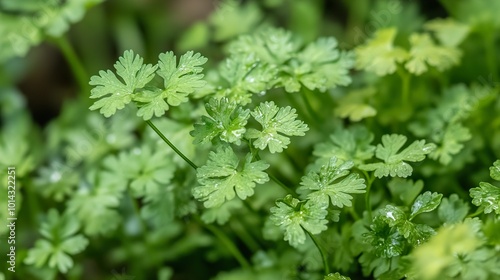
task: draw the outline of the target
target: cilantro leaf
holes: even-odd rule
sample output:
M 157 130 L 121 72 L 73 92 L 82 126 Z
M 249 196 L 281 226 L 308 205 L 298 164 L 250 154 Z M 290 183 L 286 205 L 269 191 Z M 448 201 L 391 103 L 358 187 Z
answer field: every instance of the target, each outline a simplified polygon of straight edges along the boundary
M 490 170 L 490 174 L 491 178 L 497 181 L 500 181 L 500 160 L 498 160 L 493 163 L 493 165 L 488 169 Z
M 353 90 L 348 92 L 347 94 L 338 99 L 338 105 L 335 109 L 335 115 L 336 115 L 342 118 L 349 118 L 349 120 L 353 122 L 357 122 L 361 120 L 366 118 L 375 116 L 377 112 L 376 108 L 369 104 L 369 98 L 375 95 L 376 91 L 374 87 L 368 87 L 366 88 Z
M 452 160 L 452 155 L 456 155 L 461 151 L 464 146 L 463 142 L 469 141 L 472 137 L 468 128 L 459 123 L 453 123 L 448 125 L 442 135 L 441 143 L 433 152 L 429 154 L 429 157 L 433 159 L 439 159 L 439 162 L 445 165 L 449 164 Z
M 47 220 L 41 224 L 40 232 L 45 239 L 40 239 L 36 241 L 34 248 L 30 249 L 24 263 L 31 264 L 37 267 L 42 267 L 47 263 L 50 268 L 57 268 L 62 273 L 66 273 L 73 265 L 73 261 L 70 255 L 75 255 L 83 251 L 87 246 L 89 242 L 87 238 L 80 234 L 76 234 L 80 226 L 77 220 L 67 214 L 61 215 L 54 209 L 50 209 L 47 215 Z
M 249 139 L 258 138 L 253 143 L 255 147 L 263 150 L 268 146 L 271 153 L 282 152 L 290 143 L 288 136 L 303 136 L 309 130 L 308 126 L 301 121 L 296 119 L 297 115 L 295 110 L 288 106 L 284 108 L 280 108 L 272 102 L 262 102 L 251 114 L 262 126 L 264 130 L 260 131 L 253 129 L 248 129 L 246 135 Z
M 420 75 L 428 70 L 428 66 L 427 65 L 435 67 L 437 70 L 442 71 L 446 70 L 459 63 L 461 52 L 456 48 L 436 45 L 428 34 L 412 34 L 409 39 L 412 46 L 410 50 L 410 57 L 408 61 L 405 65 L 405 68 L 410 72 L 416 75 Z
M 337 159 L 334 157 L 330 159 L 328 164 L 322 166 L 319 172 L 313 171 L 309 172 L 306 176 L 302 177 L 301 186 L 296 190 L 299 194 L 308 199 L 313 203 L 318 204 L 319 206 L 327 208 L 330 200 L 333 205 L 341 208 L 345 206 L 351 207 L 353 197 L 349 194 L 360 193 L 364 193 L 366 187 L 364 183 L 364 179 L 359 178 L 359 174 L 351 173 L 351 175 L 349 170 L 353 167 L 353 163 L 349 161 L 339 164 L 337 163 Z
M 313 154 L 316 156 L 323 158 L 327 158 L 336 157 L 341 162 L 352 160 L 355 166 L 356 166 L 373 157 L 375 150 L 375 146 L 370 145 L 374 137 L 365 126 L 358 125 L 354 125 L 347 128 L 340 127 L 331 134 L 328 142 L 321 143 L 315 146 Z
M 138 55 L 134 55 L 132 49 L 125 52 L 114 65 L 116 72 L 122 79 L 121 82 L 112 71 L 108 70 L 99 72 L 99 76 L 92 76 L 89 84 L 95 86 L 91 91 L 91 99 L 99 99 L 89 109 L 94 110 L 100 109 L 100 113 L 107 117 L 113 115 L 118 110 L 122 109 L 132 100 L 132 96 L 136 90 L 142 88 L 154 78 L 157 67 L 150 64 L 143 65 L 143 59 Z
M 326 206 L 321 206 L 309 201 L 300 201 L 288 194 L 285 198 L 276 201 L 276 206 L 271 208 L 271 220 L 285 232 L 284 240 L 289 242 L 291 246 L 296 247 L 305 242 L 306 238 L 306 234 L 304 230 L 308 231 L 312 234 L 318 234 L 327 229 L 326 225 L 328 222 L 325 218 L 327 214 Z
M 188 95 L 205 86 L 206 82 L 201 79 L 205 76 L 201 73 L 203 69 L 201 66 L 206 63 L 207 59 L 200 54 L 189 51 L 180 57 L 178 65 L 177 64 L 177 58 L 172 51 L 159 54 L 158 70 L 156 73 L 164 79 L 163 89 L 147 90 L 140 92 L 133 98 L 138 104 L 139 108 L 137 115 L 141 117 L 145 120 L 151 119 L 153 115 L 160 118 L 169 108 L 169 106 L 177 106 L 186 101 Z
M 340 52 L 337 48 L 337 41 L 331 36 L 326 38 L 320 38 L 316 41 L 309 44 L 296 56 L 300 64 L 296 67 L 285 67 L 286 71 L 293 76 L 308 89 L 313 90 L 317 89 L 324 93 L 328 89 L 333 88 L 339 85 L 345 86 L 351 83 L 351 79 L 349 75 L 349 69 L 353 67 L 354 61 L 353 54 L 349 52 Z M 286 77 L 284 83 L 286 92 L 295 91 L 287 87 L 287 80 Z
M 383 76 L 394 73 L 397 68 L 397 63 L 403 62 L 407 59 L 408 55 L 407 51 L 399 47 L 394 47 L 393 42 L 397 32 L 396 28 L 387 28 L 383 29 L 377 30 L 373 38 L 363 45 L 356 47 L 355 51 L 356 55 L 356 69 L 364 69 L 368 71 L 373 72 L 379 76 Z
M 230 147 L 221 147 L 215 152 L 210 152 L 209 158 L 208 162 L 197 170 L 197 176 L 198 180 L 201 185 L 193 189 L 193 196 L 200 201 L 204 201 L 205 208 L 219 207 L 226 201 L 232 200 L 236 195 L 243 200 L 254 194 L 254 188 L 256 184 L 263 184 L 269 180 L 268 174 L 264 172 L 270 165 L 262 161 L 252 162 L 252 155 L 248 153 L 241 167 L 239 158 Z
M 242 208 L 243 204 L 240 200 L 230 200 L 217 207 L 209 208 L 204 211 L 201 218 L 205 223 L 211 223 L 216 222 L 220 225 L 224 224 L 228 221 L 232 214 L 234 214 L 236 210 Z
M 392 177 L 398 176 L 403 178 L 411 175 L 413 170 L 411 166 L 405 161 L 414 162 L 422 161 L 425 157 L 426 154 L 428 154 L 434 150 L 436 146 L 431 143 L 425 144 L 425 140 L 419 140 L 415 141 L 399 153 L 398 152 L 403 146 L 407 140 L 407 137 L 403 135 L 391 134 L 391 135 L 382 135 L 382 144 L 377 145 L 376 153 L 376 157 L 383 160 L 385 163 L 374 163 L 361 165 L 360 168 L 367 171 L 375 171 L 375 176 L 381 178 L 389 175 Z
M 425 23 L 424 27 L 428 30 L 433 31 L 435 35 L 439 41 L 439 43 L 447 47 L 456 47 L 466 38 L 469 33 L 470 29 L 468 25 L 459 22 L 451 18 L 445 19 L 435 19 Z
M 437 192 L 432 193 L 428 191 L 417 197 L 411 208 L 410 220 L 411 220 L 417 215 L 425 212 L 429 212 L 432 211 L 438 207 L 441 201 L 443 195 L 441 194 L 435 193 Z
M 335 273 L 331 273 L 325 276 L 324 276 L 323 280 L 351 280 L 351 278 L 349 277 L 343 276 L 337 272 Z
M 441 203 L 438 208 L 438 215 L 441 221 L 447 224 L 459 223 L 464 220 L 469 211 L 469 205 L 456 194 L 452 194 L 447 198 L 443 198 Z
M 238 2 L 231 0 L 220 1 L 220 5 L 216 11 L 210 16 L 209 21 L 214 28 L 214 40 L 219 41 L 224 41 L 232 38 L 240 34 L 244 34 L 249 32 L 258 25 L 263 16 L 257 4 L 252 2 L 245 3 L 244 5 L 238 5 Z
M 194 124 L 194 130 L 189 133 L 195 138 L 193 142 L 195 144 L 210 142 L 213 138 L 218 137 L 222 140 L 229 143 L 235 143 L 239 145 L 241 142 L 241 138 L 246 131 L 245 126 L 250 115 L 250 110 L 239 107 L 234 102 L 230 102 L 227 98 L 223 98 L 219 99 L 211 99 L 209 103 L 204 105 L 209 116 L 202 116 L 201 121 Z
M 480 206 L 484 207 L 484 213 L 488 214 L 495 211 L 495 213 L 500 215 L 500 188 L 486 182 L 480 182 L 479 187 L 470 189 L 470 196 L 473 198 L 472 203 L 477 206 Z M 497 181 L 500 181 L 500 160 L 496 160 L 490 168 L 490 177 Z
M 391 179 L 391 180 L 388 184 L 388 188 L 391 194 L 394 198 L 398 199 L 406 205 L 410 206 L 415 199 L 420 193 L 424 186 L 423 181 L 419 180 L 415 182 L 412 180 L 395 177 Z

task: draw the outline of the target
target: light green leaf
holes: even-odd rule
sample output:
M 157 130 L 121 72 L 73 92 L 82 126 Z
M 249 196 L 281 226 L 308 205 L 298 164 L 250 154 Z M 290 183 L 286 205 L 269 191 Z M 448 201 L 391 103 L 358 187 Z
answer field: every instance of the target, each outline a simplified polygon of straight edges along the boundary
M 440 203 L 443 196 L 444 195 L 440 194 L 436 193 L 437 192 L 432 193 L 428 191 L 417 197 L 411 208 L 410 220 L 411 220 L 417 215 L 425 212 L 429 212 L 432 211 L 438 207 Z
M 438 208 L 438 215 L 441 221 L 447 224 L 459 223 L 464 220 L 470 209 L 469 205 L 456 194 L 452 194 L 447 198 L 443 198 L 441 203 Z
M 172 51 L 159 54 L 158 70 L 157 73 L 164 81 L 163 88 L 159 89 L 143 91 L 134 96 L 134 100 L 138 103 L 139 109 L 137 114 L 145 120 L 151 119 L 153 115 L 160 118 L 169 108 L 169 106 L 178 106 L 188 100 L 187 96 L 193 93 L 197 90 L 205 86 L 206 82 L 202 80 L 203 76 L 201 73 L 203 69 L 201 66 L 206 63 L 207 59 L 200 54 L 189 51 L 180 57 L 178 65 L 177 64 L 177 58 Z
M 425 140 L 419 140 L 415 141 L 406 148 L 400 152 L 399 151 L 407 141 L 407 137 L 403 135 L 394 134 L 390 135 L 382 135 L 382 144 L 377 145 L 376 157 L 384 161 L 383 163 L 374 163 L 361 165 L 360 168 L 369 171 L 375 171 L 375 176 L 379 178 L 387 176 L 396 177 L 394 176 L 407 177 L 412 174 L 413 169 L 407 162 L 416 162 L 424 160 L 426 154 L 428 154 L 434 150 L 436 146 L 431 143 L 425 144 Z
M 428 30 L 433 31 L 438 40 L 441 45 L 448 47 L 456 47 L 466 38 L 469 33 L 470 29 L 468 25 L 458 22 L 451 18 L 443 19 L 434 19 L 425 23 L 424 28 Z
M 286 136 L 303 136 L 309 130 L 308 126 L 301 121 L 296 119 L 297 115 L 295 110 L 288 106 L 284 108 L 280 108 L 272 102 L 262 102 L 251 114 L 262 126 L 264 130 L 260 131 L 253 129 L 248 129 L 246 136 L 251 139 L 256 138 L 258 139 L 253 142 L 254 147 L 264 150 L 268 146 L 271 153 L 280 152 L 287 148 L 290 143 L 290 139 Z
M 235 143 L 239 145 L 246 130 L 245 126 L 250 115 L 250 110 L 245 110 L 235 104 L 237 103 L 230 102 L 226 97 L 221 99 L 211 99 L 209 103 L 204 105 L 209 116 L 202 116 L 201 121 L 194 124 L 194 129 L 190 134 L 196 139 L 192 142 L 196 144 L 210 142 L 213 138 L 218 137 L 222 140 L 229 143 Z
M 500 188 L 497 187 L 489 183 L 484 182 L 480 182 L 479 187 L 473 188 L 469 190 L 471 198 L 473 198 L 472 203 L 477 206 L 481 206 L 484 207 L 484 213 L 488 214 L 494 211 L 498 215 L 500 215 Z
M 396 28 L 384 28 L 386 29 L 381 29 L 376 32 L 373 38 L 363 45 L 359 46 L 355 49 L 356 55 L 356 69 L 364 69 L 367 71 L 373 72 L 379 76 L 383 76 L 394 73 L 397 68 L 397 64 L 405 61 L 408 57 L 407 51 L 399 47 L 394 47 L 393 42 L 397 32 Z
M 397 177 L 392 179 L 388 184 L 388 188 L 394 198 L 402 201 L 405 205 L 410 206 L 415 199 L 421 192 L 424 186 L 423 181 L 419 180 L 415 182 L 412 180 L 399 178 Z
M 489 168 L 490 172 L 490 174 L 491 178 L 497 181 L 500 181 L 500 160 L 496 160 L 493 164 L 494 165 Z
M 364 183 L 364 179 L 359 178 L 359 174 L 351 173 L 350 175 L 350 170 L 353 166 L 353 162 L 349 161 L 341 164 L 337 163 L 337 159 L 333 157 L 328 164 L 322 166 L 319 172 L 313 171 L 309 172 L 306 176 L 302 177 L 301 185 L 297 190 L 298 193 L 312 202 L 322 207 L 328 208 L 330 200 L 333 205 L 341 208 L 345 206 L 351 207 L 353 197 L 349 194 L 360 193 L 364 193 L 366 187 Z
M 208 162 L 197 170 L 197 176 L 198 180 L 201 185 L 193 189 L 193 196 L 200 201 L 203 201 L 206 208 L 219 207 L 226 201 L 232 200 L 236 195 L 243 200 L 254 194 L 254 188 L 256 184 L 263 184 L 269 180 L 267 173 L 263 172 L 270 166 L 262 161 L 252 162 L 252 155 L 248 153 L 240 167 L 240 160 L 230 147 L 221 147 L 215 152 L 210 153 Z
M 271 220 L 285 232 L 284 240 L 289 242 L 291 246 L 296 247 L 305 242 L 306 238 L 306 230 L 313 234 L 318 234 L 327 229 L 326 225 L 328 222 L 325 218 L 327 214 L 326 208 L 313 203 L 310 201 L 304 202 L 292 197 L 291 195 L 287 195 L 285 198 L 277 201 L 275 206 L 271 208 Z
M 107 117 L 111 116 L 118 110 L 122 109 L 132 100 L 132 96 L 137 89 L 141 89 L 150 81 L 154 78 L 154 73 L 157 67 L 150 64 L 143 65 L 143 59 L 138 55 L 134 55 L 132 50 L 124 51 L 124 53 L 114 65 L 116 72 L 123 80 L 119 80 L 113 72 L 109 70 L 99 72 L 99 76 L 92 76 L 89 84 L 95 86 L 91 91 L 91 99 L 99 99 L 89 108 L 92 110 L 100 109 L 100 113 Z
M 434 67 L 440 71 L 444 71 L 459 63 L 461 56 L 461 52 L 458 48 L 436 45 L 428 34 L 412 34 L 409 39 L 412 46 L 410 50 L 410 58 L 404 67 L 410 72 L 416 75 L 420 75 L 428 70 L 428 65 Z
M 323 280 L 352 280 L 350 279 L 352 278 L 341 275 L 337 272 L 335 273 L 331 273 L 325 276 L 324 276 Z

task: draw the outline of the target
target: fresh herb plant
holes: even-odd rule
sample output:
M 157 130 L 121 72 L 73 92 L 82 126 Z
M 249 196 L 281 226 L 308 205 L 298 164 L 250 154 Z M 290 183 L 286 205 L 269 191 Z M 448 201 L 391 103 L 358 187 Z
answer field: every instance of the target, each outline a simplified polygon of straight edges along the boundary
M 373 23 L 381 10 L 387 15 L 374 32 L 363 34 L 363 40 L 350 40 L 349 31 L 334 36 L 335 23 L 321 24 L 323 1 L 224 1 L 206 21 L 198 22 L 177 39 L 176 51 L 134 50 L 124 46 L 112 69 L 96 71 L 92 77 L 62 34 L 92 6 L 102 1 L 72 1 L 61 2 L 5 1 L 8 13 L 0 13 L 0 21 L 8 36 L 0 36 L 0 61 L 26 54 L 30 47 L 46 39 L 60 48 L 69 63 L 81 92 L 77 100 L 65 103 L 59 116 L 40 131 L 30 118 L 12 77 L 1 89 L 2 134 L 0 140 L 0 167 L 16 166 L 19 184 L 16 213 L 19 220 L 16 273 L 2 272 L 1 279 L 124 279 L 115 272 L 124 267 L 132 279 L 429 279 L 498 279 L 500 274 L 500 104 L 498 62 L 500 23 L 495 13 L 500 0 L 439 1 L 447 18 L 424 19 L 416 3 L 394 1 L 359 1 L 359 6 L 343 1 L 349 12 L 348 25 Z M 279 27 L 266 14 L 289 6 L 286 24 Z M 0 196 L 0 219 L 6 220 L 7 199 Z M 29 33 L 15 34 L 14 26 L 21 26 Z M 39 17 L 50 14 L 50 22 Z M 0 177 L 7 182 L 6 171 Z

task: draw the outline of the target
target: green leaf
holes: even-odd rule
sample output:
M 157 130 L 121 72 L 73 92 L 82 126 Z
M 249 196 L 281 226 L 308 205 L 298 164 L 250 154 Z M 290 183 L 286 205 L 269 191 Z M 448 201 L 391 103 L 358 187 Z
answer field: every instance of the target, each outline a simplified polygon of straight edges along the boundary
M 315 171 L 309 172 L 306 176 L 302 177 L 301 184 L 297 191 L 301 196 L 322 207 L 328 208 L 330 200 L 333 205 L 341 208 L 345 206 L 351 207 L 353 197 L 349 194 L 360 193 L 364 193 L 366 187 L 364 183 L 364 179 L 359 178 L 359 174 L 351 173 L 350 175 L 350 170 L 353 166 L 353 162 L 349 161 L 339 164 L 334 156 L 330 160 L 328 164 L 322 166 L 319 172 Z
M 500 160 L 498 160 L 493 163 L 493 166 L 489 167 L 490 173 L 491 178 L 497 181 L 500 181 Z
M 37 267 L 42 267 L 47 263 L 48 267 L 53 268 L 57 268 L 62 273 L 66 273 L 73 265 L 73 261 L 70 255 L 75 255 L 83 251 L 87 246 L 89 242 L 82 234 L 75 235 L 79 227 L 78 221 L 67 214 L 60 216 L 56 209 L 50 209 L 47 216 L 47 220 L 42 223 L 40 233 L 47 239 L 40 239 L 35 242 L 35 247 L 30 249 L 24 263 L 31 264 Z
M 424 186 L 423 181 L 419 180 L 415 182 L 412 180 L 399 178 L 397 177 L 392 179 L 388 184 L 389 191 L 393 197 L 402 201 L 405 205 L 410 206 L 415 199 L 420 193 Z
M 447 224 L 451 224 L 458 223 L 464 220 L 470 209 L 469 205 L 456 194 L 452 194 L 447 198 L 443 198 L 441 203 L 438 209 L 438 215 L 441 221 Z
M 387 176 L 396 177 L 394 176 L 407 177 L 412 174 L 413 169 L 407 162 L 416 162 L 424 160 L 426 154 L 428 154 L 434 150 L 436 146 L 431 143 L 425 144 L 425 140 L 419 140 L 415 141 L 406 148 L 400 152 L 398 152 L 407 141 L 407 137 L 403 135 L 394 134 L 390 135 L 382 135 L 382 144 L 377 145 L 376 157 L 383 160 L 385 163 L 374 163 L 361 165 L 360 168 L 367 171 L 375 171 L 375 176 L 379 178 Z
M 136 90 L 142 88 L 154 78 L 154 73 L 157 67 L 150 64 L 143 65 L 143 59 L 138 55 L 134 55 L 132 50 L 124 51 L 124 53 L 114 65 L 116 72 L 123 80 L 119 80 L 113 72 L 109 70 L 99 72 L 99 76 L 92 76 L 89 84 L 95 86 L 91 91 L 91 99 L 99 99 L 89 108 L 92 110 L 100 109 L 100 113 L 107 117 L 115 114 L 117 110 L 123 109 L 132 99 L 132 96 Z
M 436 45 L 428 34 L 412 34 L 409 39 L 412 46 L 410 50 L 410 59 L 406 62 L 405 67 L 408 71 L 416 75 L 420 75 L 428 70 L 428 65 L 434 67 L 440 71 L 444 71 L 459 63 L 461 56 L 461 51 L 454 47 L 440 46 Z
M 211 99 L 209 103 L 204 105 L 209 116 L 202 116 L 201 121 L 194 124 L 194 130 L 190 133 L 194 138 L 193 144 L 206 143 L 217 137 L 228 143 L 234 143 L 239 145 L 246 130 L 245 126 L 250 115 L 250 110 L 239 107 L 234 102 L 230 102 L 227 98 L 220 99 Z
M 163 88 L 152 90 L 147 90 L 140 92 L 133 98 L 138 104 L 139 108 L 137 115 L 141 117 L 145 120 L 151 119 L 153 115 L 160 118 L 169 108 L 169 106 L 178 106 L 188 100 L 187 96 L 193 93 L 197 90 L 205 86 L 206 82 L 201 79 L 205 76 L 201 73 L 203 69 L 201 66 L 206 63 L 207 59 L 200 54 L 189 51 L 180 57 L 178 65 L 177 64 L 177 58 L 172 51 L 159 54 L 158 70 L 156 73 L 164 79 Z
M 353 67 L 354 61 L 353 54 L 348 52 L 340 52 L 337 48 L 337 41 L 331 36 L 326 38 L 321 38 L 307 45 L 296 57 L 301 62 L 297 67 L 291 66 L 293 70 L 289 69 L 285 69 L 309 90 L 313 90 L 317 89 L 324 93 L 328 89 L 334 88 L 339 85 L 345 86 L 351 83 L 351 79 L 349 75 L 349 69 Z M 287 90 L 286 79 L 284 82 L 285 89 L 289 92 L 294 90 Z
M 349 280 L 352 278 L 341 275 L 337 272 L 335 273 L 331 273 L 327 275 L 322 279 L 324 280 Z
M 439 41 L 441 45 L 448 47 L 455 47 L 459 45 L 468 35 L 470 30 L 469 26 L 459 22 L 451 18 L 443 19 L 437 18 L 425 23 L 424 27 L 428 30 L 433 31 L 435 35 Z
M 442 137 L 441 142 L 433 152 L 429 154 L 429 157 L 433 159 L 439 159 L 439 162 L 445 165 L 449 164 L 453 160 L 452 156 L 458 154 L 462 150 L 464 146 L 463 142 L 469 141 L 472 137 L 469 131 L 470 130 L 459 123 L 453 123 L 447 126 Z
M 337 100 L 338 105 L 335 109 L 335 115 L 336 115 L 342 118 L 349 118 L 350 121 L 355 122 L 361 121 L 363 119 L 377 115 L 377 109 L 370 105 L 368 99 L 374 95 L 375 95 L 376 91 L 373 87 L 368 87 L 361 89 L 357 90 L 353 90 L 349 92 L 344 96 Z
M 369 132 L 365 126 L 357 125 L 353 125 L 347 128 L 340 127 L 331 134 L 328 142 L 324 142 L 316 145 L 313 154 L 316 156 L 323 158 L 328 158 L 336 157 L 340 162 L 353 161 L 354 165 L 357 166 L 372 158 L 376 148 L 370 144 L 373 140 L 373 134 Z
M 470 189 L 470 196 L 473 198 L 472 203 L 477 206 L 481 206 L 484 207 L 484 213 L 488 214 L 494 211 L 498 215 L 500 215 L 500 188 L 497 187 L 489 183 L 484 182 L 480 182 L 478 187 Z
M 411 220 L 417 215 L 425 212 L 429 212 L 432 211 L 438 207 L 440 203 L 443 196 L 444 195 L 440 194 L 436 193 L 437 192 L 432 193 L 428 191 L 417 197 L 411 208 L 410 220 Z
M 284 240 L 289 242 L 291 246 L 296 247 L 305 242 L 306 238 L 306 230 L 313 234 L 318 234 L 327 229 L 326 225 L 328 222 L 325 218 L 327 214 L 326 206 L 322 207 L 309 201 L 305 202 L 292 197 L 291 195 L 288 195 L 283 199 L 276 201 L 276 206 L 271 208 L 271 220 L 285 232 Z
M 252 155 L 248 153 L 240 167 L 240 160 L 230 147 L 221 147 L 215 152 L 210 152 L 209 158 L 208 162 L 197 170 L 197 175 L 198 181 L 201 185 L 193 189 L 193 196 L 200 201 L 203 201 L 206 208 L 219 207 L 226 201 L 232 200 L 236 195 L 243 200 L 254 194 L 254 188 L 256 184 L 263 184 L 269 180 L 267 173 L 263 172 L 270 166 L 262 161 L 252 162 Z
M 246 135 L 249 139 L 258 138 L 253 143 L 255 147 L 263 150 L 268 146 L 271 153 L 280 152 L 287 148 L 290 143 L 290 139 L 285 136 L 303 136 L 309 130 L 308 126 L 301 121 L 296 119 L 297 115 L 295 110 L 288 106 L 284 108 L 280 108 L 272 102 L 262 102 L 251 114 L 262 126 L 264 130 L 260 131 L 253 129 L 248 129 Z
M 219 41 L 224 41 L 232 38 L 238 35 L 248 33 L 259 24 L 262 18 L 262 14 L 261 11 L 256 3 L 250 2 L 243 5 L 236 1 L 231 0 L 220 1 L 220 5 L 216 11 L 210 16 L 209 21 L 214 28 L 214 40 Z
M 234 214 L 236 210 L 243 207 L 243 203 L 239 200 L 230 200 L 217 207 L 208 208 L 202 213 L 201 219 L 206 223 L 210 223 L 217 222 L 217 224 L 222 225 L 226 223 L 230 218 L 232 214 Z
M 379 76 L 383 76 L 394 73 L 397 68 L 397 64 L 405 61 L 408 57 L 408 52 L 401 48 L 393 46 L 393 42 L 397 32 L 396 28 L 388 28 L 377 30 L 373 38 L 363 45 L 356 47 L 355 51 L 356 53 L 356 69 L 364 69 L 367 71 L 373 72 Z

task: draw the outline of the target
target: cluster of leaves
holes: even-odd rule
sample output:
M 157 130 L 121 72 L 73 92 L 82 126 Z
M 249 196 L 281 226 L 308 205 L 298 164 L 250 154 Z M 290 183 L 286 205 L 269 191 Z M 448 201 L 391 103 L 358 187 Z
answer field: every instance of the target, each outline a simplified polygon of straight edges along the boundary
M 334 37 L 311 38 L 297 24 L 292 31 L 274 27 L 265 18 L 266 10 L 290 4 L 290 13 L 311 27 L 315 23 L 307 13 L 320 17 L 317 1 L 274 1 L 240 3 L 225 0 L 206 21 L 195 23 L 177 42 L 178 49 L 198 49 L 221 59 L 209 59 L 192 50 L 178 57 L 171 51 L 161 53 L 154 65 L 129 49 L 118 58 L 112 70 L 101 71 L 90 78 L 90 98 L 65 103 L 60 115 L 41 133 L 32 122 L 18 91 L 0 89 L 2 127 L 0 141 L 0 167 L 15 166 L 19 182 L 16 209 L 21 229 L 19 245 L 18 263 L 30 268 L 18 273 L 26 279 L 84 278 L 89 268 L 127 265 L 136 277 L 170 279 L 177 273 L 193 278 L 236 279 L 309 279 L 342 280 L 363 277 L 381 279 L 495 279 L 499 277 L 500 188 L 492 181 L 500 181 L 500 103 L 498 84 L 478 80 L 476 71 L 487 69 L 493 80 L 498 79 L 495 36 L 500 24 L 485 0 L 463 1 L 441 1 L 452 17 L 423 22 L 412 4 L 389 19 L 378 30 L 348 50 L 341 49 Z M 1 30 L 8 34 L 0 40 L 0 61 L 16 55 L 22 55 L 45 36 L 58 37 L 91 6 L 102 1 L 30 1 L 1 3 L 8 13 L 0 12 Z M 390 2 L 380 0 L 375 7 L 389 8 Z M 188 258 L 193 263 L 187 271 L 181 263 Z M 0 207 L 7 209 L 7 198 L 0 197 Z M 25 32 L 16 32 L 13 26 L 20 26 Z M 213 51 L 209 48 L 212 41 L 217 44 Z

